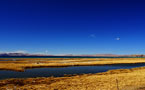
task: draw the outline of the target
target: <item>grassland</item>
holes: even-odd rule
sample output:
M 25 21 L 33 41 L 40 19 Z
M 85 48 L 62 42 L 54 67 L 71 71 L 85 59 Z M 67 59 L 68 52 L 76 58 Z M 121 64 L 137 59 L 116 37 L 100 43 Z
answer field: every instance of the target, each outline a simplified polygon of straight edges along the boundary
M 81 66 L 96 65 L 100 65 L 117 64 L 123 64 L 140 63 L 145 63 L 145 58 L 51 58 L 53 59 L 49 58 L 13 58 L 15 59 L 7 58 L 0 58 L 0 70 L 8 70 L 23 71 L 27 68 L 49 67 L 58 67 L 75 66 Z
M 128 69 L 112 70 L 107 72 L 95 74 L 89 74 L 79 75 L 68 77 L 58 77 L 38 78 L 17 79 L 13 79 L 1 80 L 0 83 L 0 90 L 145 90 L 145 67 L 141 67 L 141 68 Z
M 12 79 L 0 80 L 0 90 L 145 90 L 145 67 L 139 67 L 141 68 L 125 69 L 112 70 L 102 73 L 90 74 L 78 75 L 67 77 L 50 77 L 46 78 L 42 77 L 35 78 L 17 79 Z M 141 63 L 145 63 L 145 59 L 143 58 L 78 58 L 80 59 L 72 58 L 68 58 L 64 59 L 60 58 L 54 59 L 46 59 L 41 58 L 37 59 L 26 59 L 20 58 L 22 59 L 16 59 L 12 61 L 4 61 L 5 60 L 10 60 L 8 59 L 2 59 L 3 61 L 0 61 L 0 67 L 1 69 L 18 70 L 23 70 L 27 68 L 44 67 L 50 67 L 59 66 L 57 67 L 63 66 L 91 65 L 97 65 L 116 64 L 122 64 Z M 6 64 L 7 66 L 7 67 L 5 66 Z

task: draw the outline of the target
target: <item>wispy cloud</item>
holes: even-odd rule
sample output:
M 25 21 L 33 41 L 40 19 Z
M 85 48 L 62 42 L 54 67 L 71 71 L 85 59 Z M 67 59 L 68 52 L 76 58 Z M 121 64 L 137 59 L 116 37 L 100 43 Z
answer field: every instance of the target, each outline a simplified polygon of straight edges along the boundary
M 48 50 L 45 50 L 45 53 L 48 53 Z
M 41 51 L 33 53 L 34 54 L 46 54 L 46 55 L 50 52 L 47 50 L 43 51 Z
M 27 51 L 23 50 L 18 50 L 13 52 L 17 53 L 27 53 Z
M 92 38 L 96 38 L 96 35 L 94 34 L 90 34 L 91 39 Z
M 116 38 L 114 39 L 118 41 L 120 40 L 120 37 L 118 37 Z
M 18 50 L 14 51 L 0 51 L 0 53 L 27 53 L 27 51 L 23 50 Z

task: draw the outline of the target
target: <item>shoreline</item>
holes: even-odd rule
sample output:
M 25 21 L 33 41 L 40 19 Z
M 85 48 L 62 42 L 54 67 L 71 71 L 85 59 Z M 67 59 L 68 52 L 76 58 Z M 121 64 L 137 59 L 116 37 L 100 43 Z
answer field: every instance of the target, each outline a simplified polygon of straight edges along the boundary
M 72 67 L 85 66 L 102 66 L 109 65 L 107 66 L 112 65 L 126 65 L 131 64 L 129 65 L 134 64 L 144 64 L 145 62 L 141 63 L 142 62 L 138 63 L 121 63 L 107 64 L 98 64 L 84 65 L 70 65 L 66 66 L 68 65 L 60 66 L 33 66 L 22 68 L 12 69 L 14 68 L 10 69 L 4 68 L 0 68 L 0 70 L 4 70 L 11 71 L 23 72 L 28 69 L 42 68 L 59 68 L 68 67 Z M 142 67 L 144 67 L 143 65 Z
M 29 59 L 31 58 L 26 59 L 23 58 L 19 59 L 14 60 L 16 61 L 3 61 L 5 60 L 11 60 L 9 59 L 0 59 L 0 60 L 4 60 L 2 61 L 0 61 L 0 70 L 7 70 L 18 71 L 22 72 L 26 69 L 36 68 L 51 67 L 64 67 L 81 66 L 95 66 L 106 65 L 110 65 L 127 64 L 134 64 L 145 63 L 145 58 L 110 58 L 112 59 L 108 58 L 56 58 L 52 59 L 48 58 L 50 59 L 45 58 L 41 59 L 43 58 L 33 58 Z
M 45 77 L 27 78 L 15 78 L 0 80 L 0 89 L 8 88 L 12 88 L 17 87 L 17 89 L 26 90 L 30 90 L 28 89 L 32 88 L 31 90 L 35 89 L 38 90 L 42 90 L 44 89 L 47 90 L 56 90 L 54 89 L 61 90 L 72 90 L 70 89 L 77 90 L 77 89 L 84 90 L 91 90 L 95 89 L 100 90 L 116 90 L 116 84 L 115 80 L 118 80 L 120 84 L 119 85 L 120 90 L 127 90 L 129 89 L 128 88 L 133 87 L 137 89 L 130 89 L 128 90 L 139 90 L 138 87 L 145 87 L 141 85 L 145 85 L 145 75 L 144 77 L 145 71 L 145 67 L 137 67 L 139 68 L 123 69 L 109 70 L 106 72 L 99 73 L 93 74 L 86 74 L 70 76 L 62 77 Z M 107 84 L 108 85 L 111 84 L 108 88 Z M 45 88 L 46 86 L 50 88 Z M 123 88 L 127 88 L 128 89 L 125 89 Z M 138 83 L 135 83 L 136 81 Z M 42 89 L 42 86 L 44 88 Z M 132 82 L 130 82 L 131 80 Z M 132 83 L 133 81 L 134 83 Z M 95 85 L 96 84 L 98 85 Z
M 66 74 L 66 76 L 60 77 L 45 77 L 27 78 L 13 78 L 0 80 L 0 90 L 14 89 L 15 90 L 62 90 L 109 90 L 117 90 L 117 85 L 118 83 L 119 90 L 143 90 L 145 89 L 145 67 L 136 67 L 138 68 L 125 69 L 121 69 L 109 70 L 105 72 L 98 73 L 92 74 L 86 74 L 76 75 L 78 74 L 71 75 Z M 59 59 L 21 59 L 13 61 L 1 61 L 0 64 L 0 69 L 4 69 L 17 70 L 19 71 L 24 70 L 28 68 L 32 68 L 49 67 L 47 66 L 55 67 L 55 66 L 59 67 L 63 65 L 66 66 L 68 65 L 79 66 L 93 65 L 104 65 L 129 64 L 145 63 L 145 59 L 143 58 L 116 58 L 112 59 L 106 58 L 96 59 L 98 58 L 92 59 L 85 58 L 79 59 L 64 59 L 63 58 Z M 140 89 L 140 88 L 144 88 L 144 89 Z

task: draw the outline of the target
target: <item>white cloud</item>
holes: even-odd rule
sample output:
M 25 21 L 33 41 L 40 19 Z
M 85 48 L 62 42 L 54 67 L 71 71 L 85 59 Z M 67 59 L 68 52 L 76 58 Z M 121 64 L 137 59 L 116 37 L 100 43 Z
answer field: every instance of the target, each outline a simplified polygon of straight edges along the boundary
M 0 51 L 0 53 L 27 53 L 27 51 L 23 50 L 19 50 L 15 51 Z
M 117 40 L 119 41 L 120 39 L 120 37 L 117 37 L 117 38 L 114 39 Z
M 46 50 L 45 53 L 48 53 L 48 50 Z

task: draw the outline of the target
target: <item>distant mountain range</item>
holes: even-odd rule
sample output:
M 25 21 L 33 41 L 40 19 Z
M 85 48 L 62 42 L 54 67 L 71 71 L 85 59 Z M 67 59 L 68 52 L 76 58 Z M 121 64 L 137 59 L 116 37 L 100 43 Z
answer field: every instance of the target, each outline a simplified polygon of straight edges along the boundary
M 0 56 L 54 56 L 52 55 L 48 55 L 38 54 L 34 54 L 22 53 L 0 53 Z
M 137 54 L 135 55 L 122 55 L 108 54 L 100 54 L 86 55 L 88 54 L 84 55 L 75 55 L 71 54 L 57 55 L 51 55 L 39 54 L 35 54 L 21 53 L 0 53 L 0 57 L 4 57 L 7 56 L 5 57 L 12 56 L 76 56 L 89 57 L 145 57 L 145 55 L 141 55 Z

